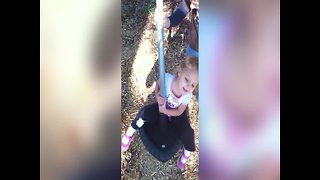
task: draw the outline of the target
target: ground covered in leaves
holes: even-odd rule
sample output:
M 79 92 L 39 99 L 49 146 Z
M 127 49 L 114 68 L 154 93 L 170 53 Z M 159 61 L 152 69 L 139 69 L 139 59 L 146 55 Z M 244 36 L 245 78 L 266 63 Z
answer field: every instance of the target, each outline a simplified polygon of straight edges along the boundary
M 157 35 L 156 24 L 154 21 L 154 13 L 156 5 L 155 0 L 123 0 L 121 7 L 122 29 L 121 33 L 122 39 L 122 52 L 121 67 L 122 72 L 121 76 L 122 82 L 122 133 L 123 135 L 142 106 L 148 104 L 155 102 L 153 91 L 154 91 L 154 81 L 158 79 Z M 121 155 L 121 173 L 122 179 L 198 179 L 198 149 L 199 145 L 198 120 L 198 104 L 194 95 L 189 107 L 189 113 L 192 127 L 195 131 L 196 152 L 192 153 L 184 171 L 181 171 L 177 168 L 176 163 L 181 151 L 180 151 L 169 161 L 165 163 L 161 163 L 145 150 L 144 146 L 139 137 L 139 133 L 135 133 L 134 141 L 131 144 L 129 150 Z M 166 72 L 174 73 L 175 69 L 183 60 L 186 46 L 186 34 L 188 26 L 188 17 L 180 25 L 174 28 L 164 30 L 164 43 Z M 166 15 L 170 15 L 179 4 L 181 0 L 164 0 L 164 11 Z

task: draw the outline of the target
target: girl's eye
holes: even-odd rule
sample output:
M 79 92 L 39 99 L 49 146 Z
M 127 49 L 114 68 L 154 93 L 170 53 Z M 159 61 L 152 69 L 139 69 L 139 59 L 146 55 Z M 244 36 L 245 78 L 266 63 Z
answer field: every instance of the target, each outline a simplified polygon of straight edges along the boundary
M 192 88 L 195 88 L 195 86 L 196 85 L 192 84 Z

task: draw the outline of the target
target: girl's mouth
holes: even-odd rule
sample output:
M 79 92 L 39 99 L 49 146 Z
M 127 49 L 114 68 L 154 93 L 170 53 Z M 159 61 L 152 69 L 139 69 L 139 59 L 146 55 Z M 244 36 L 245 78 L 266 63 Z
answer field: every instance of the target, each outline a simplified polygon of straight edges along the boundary
M 187 93 L 188 92 L 183 86 L 183 90 Z

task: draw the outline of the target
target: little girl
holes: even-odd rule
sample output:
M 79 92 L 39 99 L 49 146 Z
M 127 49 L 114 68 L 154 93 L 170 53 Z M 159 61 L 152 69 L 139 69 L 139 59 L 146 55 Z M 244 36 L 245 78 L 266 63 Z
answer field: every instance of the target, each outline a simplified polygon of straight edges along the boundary
M 193 91 L 198 84 L 198 58 L 191 56 L 187 56 L 185 61 L 183 61 L 181 65 L 178 69 L 176 74 L 174 75 L 167 73 L 165 75 L 166 90 L 167 100 L 159 95 L 160 88 L 159 83 L 159 79 L 157 82 L 155 92 L 157 103 L 152 104 L 144 107 L 144 119 L 139 118 L 135 118 L 130 126 L 122 138 L 121 147 L 122 152 L 126 151 L 129 147 L 134 135 L 135 131 L 143 126 L 144 122 L 149 123 L 153 123 L 159 120 L 159 112 L 167 115 L 168 119 L 172 122 L 171 125 L 176 127 L 176 131 L 181 138 L 184 148 L 180 157 L 179 157 L 177 165 L 179 169 L 184 169 L 185 164 L 190 156 L 191 152 L 195 151 L 194 131 L 190 125 L 186 110 L 187 106 L 191 99 Z

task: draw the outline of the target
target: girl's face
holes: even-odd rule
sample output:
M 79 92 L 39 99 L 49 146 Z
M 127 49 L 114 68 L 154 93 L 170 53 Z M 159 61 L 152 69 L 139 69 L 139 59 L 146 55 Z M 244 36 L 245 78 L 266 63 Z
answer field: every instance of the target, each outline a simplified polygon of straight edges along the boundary
M 177 77 L 178 82 L 178 86 L 180 93 L 181 91 L 182 96 L 189 93 L 192 93 L 196 86 L 197 86 L 198 82 L 198 71 L 194 68 L 192 69 L 186 68 L 178 72 L 178 79 Z

